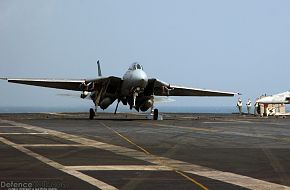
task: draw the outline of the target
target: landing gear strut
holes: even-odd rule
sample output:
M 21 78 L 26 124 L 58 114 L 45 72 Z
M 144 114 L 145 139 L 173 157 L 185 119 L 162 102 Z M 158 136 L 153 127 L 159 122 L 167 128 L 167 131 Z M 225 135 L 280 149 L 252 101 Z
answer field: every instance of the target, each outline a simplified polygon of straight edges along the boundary
M 136 106 L 136 99 L 138 95 L 138 92 L 136 90 L 133 94 L 133 105 L 134 109 Z
M 94 109 L 92 107 L 89 112 L 89 119 L 92 120 L 93 120 L 96 114 Z
M 120 101 L 119 98 L 114 112 L 115 115 L 117 112 Z

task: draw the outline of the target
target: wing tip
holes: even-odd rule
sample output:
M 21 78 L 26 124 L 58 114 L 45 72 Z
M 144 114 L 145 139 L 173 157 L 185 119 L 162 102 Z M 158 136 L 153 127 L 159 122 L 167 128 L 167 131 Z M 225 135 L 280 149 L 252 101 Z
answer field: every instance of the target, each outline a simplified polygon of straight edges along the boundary
M 8 78 L 0 78 L 0 80 L 8 80 Z

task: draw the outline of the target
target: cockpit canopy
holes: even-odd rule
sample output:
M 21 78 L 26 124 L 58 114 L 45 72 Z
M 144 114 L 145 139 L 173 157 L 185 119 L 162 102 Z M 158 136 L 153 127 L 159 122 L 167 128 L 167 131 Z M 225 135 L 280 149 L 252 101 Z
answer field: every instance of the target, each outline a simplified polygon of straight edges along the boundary
M 133 63 L 129 68 L 129 70 L 143 70 L 143 68 L 140 64 L 136 63 Z

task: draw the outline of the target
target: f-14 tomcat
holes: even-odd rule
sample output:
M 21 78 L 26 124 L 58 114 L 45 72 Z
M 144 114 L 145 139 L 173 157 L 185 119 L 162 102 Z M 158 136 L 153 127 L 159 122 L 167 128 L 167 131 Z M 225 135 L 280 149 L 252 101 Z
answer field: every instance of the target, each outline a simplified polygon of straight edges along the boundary
M 9 82 L 14 83 L 37 86 L 52 88 L 63 89 L 67 90 L 80 91 L 81 93 L 80 97 L 84 99 L 90 98 L 95 103 L 95 109 L 91 108 L 89 118 L 93 120 L 98 107 L 104 110 L 108 108 L 114 101 L 118 101 L 115 111 L 116 114 L 120 101 L 125 105 L 129 105 L 131 109 L 135 108 L 138 112 L 140 111 L 145 112 L 151 108 L 152 110 L 154 103 L 154 96 L 233 96 L 237 93 L 229 92 L 225 92 L 194 88 L 190 88 L 173 85 L 167 83 L 155 78 L 148 78 L 141 65 L 137 63 L 132 64 L 122 78 L 113 76 L 106 77 L 102 77 L 100 65 L 98 60 L 98 78 L 94 79 L 89 79 L 67 80 L 63 79 L 59 80 L 55 79 L 40 79 L 8 78 L 1 78 Z M 158 117 L 158 110 L 155 108 L 153 117 L 156 121 Z

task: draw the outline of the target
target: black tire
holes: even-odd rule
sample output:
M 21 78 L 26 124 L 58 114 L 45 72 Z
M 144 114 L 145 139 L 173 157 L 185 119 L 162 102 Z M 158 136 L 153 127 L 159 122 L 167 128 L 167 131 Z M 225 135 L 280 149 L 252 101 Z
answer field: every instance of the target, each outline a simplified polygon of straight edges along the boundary
M 89 112 L 89 119 L 92 120 L 94 119 L 95 113 L 94 109 L 92 107 Z
M 153 116 L 153 120 L 158 120 L 158 109 L 154 109 Z

